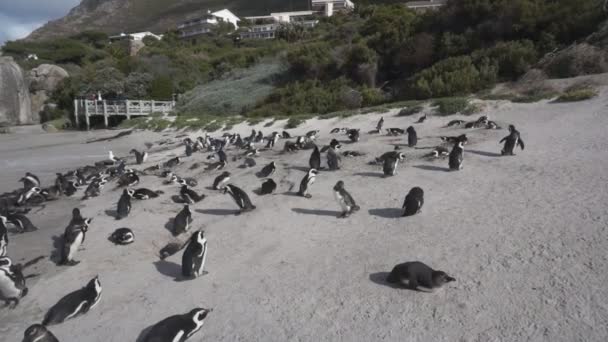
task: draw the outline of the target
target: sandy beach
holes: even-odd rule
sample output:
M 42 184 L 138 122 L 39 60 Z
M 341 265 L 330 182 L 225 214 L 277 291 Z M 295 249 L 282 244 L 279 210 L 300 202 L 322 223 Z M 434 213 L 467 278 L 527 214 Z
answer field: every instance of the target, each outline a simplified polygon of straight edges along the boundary
M 205 163 L 207 153 L 197 153 L 175 169 L 178 175 L 198 179 L 196 190 L 208 196 L 193 207 L 193 229 L 203 229 L 208 240 L 207 275 L 188 281 L 176 281 L 180 274 L 181 252 L 161 262 L 157 252 L 174 238 L 165 226 L 183 207 L 170 199 L 180 191 L 177 185 L 164 185 L 162 177 L 144 176 L 138 186 L 165 192 L 160 198 L 134 202 L 130 216 L 117 222 L 111 215 L 122 192 L 114 183 L 107 184 L 100 196 L 82 202 L 82 189 L 75 196 L 46 203 L 27 214 L 40 231 L 9 236 L 8 255 L 16 262 L 25 262 L 41 255 L 45 258 L 24 272 L 39 275 L 28 280 L 29 293 L 15 310 L 0 309 L 0 341 L 20 341 L 27 326 L 41 322 L 47 310 L 66 294 L 82 287 L 97 274 L 104 290 L 100 303 L 85 315 L 49 328 L 61 341 L 136 341 L 144 329 L 171 315 L 185 313 L 195 307 L 214 308 L 201 330 L 189 340 L 193 341 L 606 341 L 608 332 L 608 238 L 608 87 L 602 87 L 598 97 L 581 103 L 548 103 L 517 104 L 504 101 L 486 101 L 484 111 L 474 116 L 431 116 L 422 124 L 415 125 L 419 139 L 417 150 L 406 147 L 407 138 L 367 134 L 383 116 L 387 127 L 407 128 L 419 117 L 396 117 L 397 111 L 325 120 L 310 120 L 289 132 L 294 136 L 320 129 L 319 145 L 326 145 L 334 137 L 344 142 L 342 149 L 365 152 L 364 157 L 344 158 L 341 171 L 321 171 L 308 199 L 293 195 L 307 168 L 311 150 L 282 154 L 283 140 L 271 151 L 261 152 L 255 168 L 243 169 L 230 158 L 227 170 L 234 174 L 231 182 L 248 192 L 257 210 L 235 217 L 237 208 L 230 196 L 208 189 L 220 171 L 206 172 L 203 167 L 191 170 L 193 163 Z M 174 139 L 177 133 L 138 132 L 112 141 L 86 144 L 87 140 L 114 135 L 116 130 L 87 133 L 20 133 L 0 136 L 0 192 L 17 189 L 26 170 L 39 175 L 44 186 L 52 184 L 56 173 L 105 159 L 110 149 L 118 156 L 127 156 L 131 148 L 145 150 L 145 142 Z M 416 260 L 444 271 L 458 279 L 432 294 L 391 287 L 383 280 L 395 264 Z M 93 220 L 82 251 L 75 257 L 82 262 L 74 267 L 57 266 L 48 258 L 54 252 L 53 241 L 63 234 L 75 206 Z M 447 172 L 447 159 L 429 160 L 422 157 L 441 142 L 439 136 L 468 134 L 463 171 Z M 367 163 L 391 149 L 399 143 L 407 157 L 395 177 L 382 178 L 382 168 Z M 337 219 L 340 209 L 333 197 L 332 186 L 341 179 L 362 209 L 346 220 Z M 405 195 L 414 185 L 425 189 L 425 204 L 421 214 L 406 218 L 398 217 Z M 499 140 L 508 134 L 507 125 L 515 124 L 527 146 L 514 157 L 501 157 Z M 266 197 L 254 194 L 263 181 L 254 174 L 271 161 L 277 162 L 277 192 Z M 504 128 L 500 130 L 446 128 L 447 121 L 460 118 L 469 120 L 487 114 Z M 136 242 L 130 246 L 114 246 L 106 238 L 119 227 L 133 228 Z M 184 146 L 162 151 L 155 146 L 143 168 L 184 154 Z M 286 121 L 277 121 L 272 127 L 236 125 L 231 131 L 246 137 L 253 128 L 267 134 L 282 129 Z M 349 144 L 345 135 L 330 135 L 333 127 L 361 128 L 361 142 Z M 242 153 L 230 148 L 227 155 Z

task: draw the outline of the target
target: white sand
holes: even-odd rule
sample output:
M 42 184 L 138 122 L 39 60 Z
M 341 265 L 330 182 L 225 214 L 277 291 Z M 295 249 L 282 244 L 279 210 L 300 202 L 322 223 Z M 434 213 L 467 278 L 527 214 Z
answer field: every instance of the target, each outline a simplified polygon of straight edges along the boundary
M 601 96 L 585 102 L 565 104 L 540 103 L 528 104 L 495 103 L 484 111 L 504 127 L 513 122 L 521 132 L 527 148 L 513 157 L 497 157 L 501 147 L 498 142 L 508 131 L 468 130 L 470 142 L 465 148 L 465 163 L 462 172 L 446 173 L 447 160 L 431 162 L 418 158 L 429 150 L 403 148 L 408 158 L 396 177 L 381 179 L 381 168 L 366 163 L 406 139 L 364 134 L 360 143 L 343 147 L 368 152 L 366 157 L 346 159 L 339 172 L 321 172 L 311 190 L 312 200 L 285 194 L 292 183 L 297 188 L 307 166 L 310 150 L 291 155 L 272 152 L 263 154 L 254 169 L 238 169 L 239 162 L 228 164 L 235 184 L 247 190 L 258 210 L 234 217 L 235 205 L 230 197 L 206 189 L 218 174 L 188 169 L 195 161 L 203 162 L 206 154 L 197 154 L 179 168 L 178 175 L 196 177 L 200 183 L 197 189 L 209 197 L 194 207 L 194 228 L 204 228 L 209 242 L 208 275 L 192 281 L 174 282 L 180 272 L 181 252 L 159 263 L 157 251 L 173 238 L 164 226 L 182 207 L 169 199 L 178 192 L 178 187 L 161 185 L 162 179 L 152 176 L 143 177 L 142 186 L 167 192 L 159 199 L 135 203 L 130 217 L 118 222 L 104 212 L 113 210 L 121 192 L 108 184 L 100 197 L 80 203 L 79 196 L 50 203 L 29 216 L 41 231 L 10 237 L 9 255 L 21 262 L 52 252 L 52 237 L 62 233 L 69 220 L 71 208 L 78 205 L 86 217 L 95 217 L 75 267 L 57 267 L 47 258 L 25 272 L 43 274 L 27 282 L 31 292 L 14 311 L 0 310 L 0 341 L 18 341 L 29 324 L 38 323 L 57 300 L 99 274 L 104 296 L 91 313 L 50 328 L 61 341 L 135 341 L 141 331 L 169 315 L 184 313 L 197 306 L 214 308 L 202 330 L 191 341 L 606 341 L 608 334 L 608 138 L 608 88 L 602 88 Z M 140 133 L 109 143 L 75 145 L 86 135 L 0 136 L 1 190 L 16 189 L 19 176 L 27 169 L 44 175 L 44 182 L 51 181 L 54 172 L 102 158 L 109 147 L 119 156 L 161 136 L 155 133 Z M 396 263 L 419 260 L 458 279 L 432 294 L 392 288 L 382 281 Z M 321 129 L 322 144 L 331 140 L 330 128 L 346 126 L 371 131 L 381 115 L 372 114 L 340 120 L 311 120 L 291 133 L 302 134 L 311 129 Z M 439 145 L 438 135 L 464 133 L 464 129 L 442 128 L 452 117 L 430 117 L 426 123 L 417 126 L 420 148 Z M 330 189 L 340 178 L 363 209 L 344 221 L 336 218 L 339 208 Z M 279 170 L 273 177 L 280 187 L 275 195 L 260 197 L 252 193 L 262 182 L 253 174 L 272 159 L 278 162 Z M 425 190 L 425 205 L 421 214 L 408 218 L 396 218 L 405 195 L 415 185 Z M 137 242 L 124 248 L 111 245 L 106 237 L 118 227 L 132 227 Z M 401 118 L 385 112 L 386 127 L 408 127 L 418 116 Z M 150 163 L 184 153 L 182 148 L 153 156 Z M 87 154 L 80 162 L 59 155 L 76 153 Z M 248 136 L 251 127 L 239 124 L 234 130 Z M 279 126 L 267 128 L 258 125 L 267 134 Z

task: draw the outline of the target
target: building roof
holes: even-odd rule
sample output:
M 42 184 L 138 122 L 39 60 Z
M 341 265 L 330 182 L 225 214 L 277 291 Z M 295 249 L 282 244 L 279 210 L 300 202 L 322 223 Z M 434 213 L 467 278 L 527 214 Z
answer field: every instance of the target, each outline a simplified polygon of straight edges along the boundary
M 445 5 L 448 1 L 449 0 L 427 0 L 425 1 L 410 1 L 405 3 L 406 6 L 410 8 L 418 8 L 433 7 L 437 7 Z

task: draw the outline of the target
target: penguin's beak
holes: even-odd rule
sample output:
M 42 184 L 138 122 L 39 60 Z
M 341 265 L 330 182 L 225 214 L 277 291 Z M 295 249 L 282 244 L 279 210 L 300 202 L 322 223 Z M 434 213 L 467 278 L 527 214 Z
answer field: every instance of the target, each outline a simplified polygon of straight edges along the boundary
M 456 281 L 456 279 L 452 277 L 448 276 L 447 275 L 446 282 L 451 282 Z

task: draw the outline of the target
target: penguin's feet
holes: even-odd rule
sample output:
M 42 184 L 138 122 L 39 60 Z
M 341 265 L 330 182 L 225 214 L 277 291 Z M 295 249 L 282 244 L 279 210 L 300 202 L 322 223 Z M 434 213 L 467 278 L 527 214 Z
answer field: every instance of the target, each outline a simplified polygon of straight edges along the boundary
M 312 195 L 308 194 L 304 196 L 304 197 L 308 199 L 312 198 Z
M 66 266 L 75 266 L 79 264 L 80 262 L 81 261 L 71 260 L 65 263 Z
M 210 273 L 207 271 L 203 271 L 201 275 L 201 276 L 205 276 L 206 275 Z

